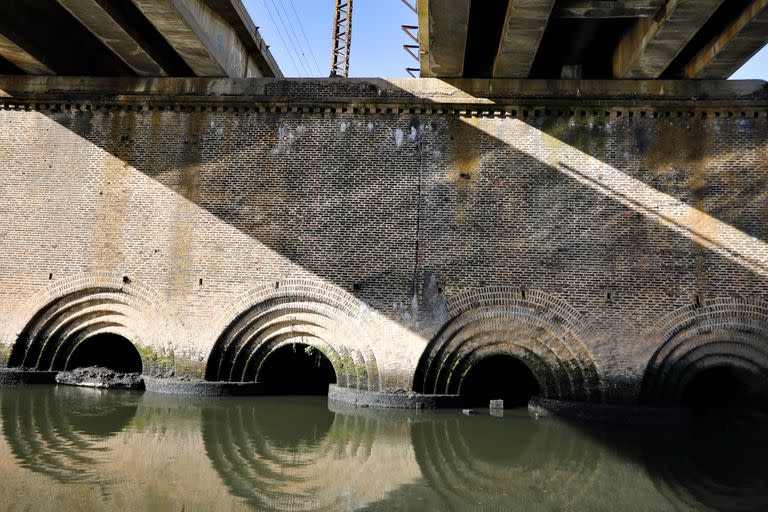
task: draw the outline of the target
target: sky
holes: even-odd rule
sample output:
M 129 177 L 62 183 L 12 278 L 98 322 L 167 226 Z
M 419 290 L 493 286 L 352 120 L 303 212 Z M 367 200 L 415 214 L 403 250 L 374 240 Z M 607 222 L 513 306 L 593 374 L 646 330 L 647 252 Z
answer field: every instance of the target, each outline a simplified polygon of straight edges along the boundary
M 329 75 L 331 63 L 332 31 L 335 0 L 242 0 L 286 77 L 306 76 L 325 77 Z M 354 0 L 350 70 L 350 77 L 386 77 L 391 78 L 408 77 L 405 67 L 418 68 L 418 62 L 408 55 L 401 45 L 413 43 L 402 30 L 400 25 L 418 25 L 416 14 L 405 5 L 402 0 Z M 768 79 L 768 46 L 766 46 L 731 77 L 737 79 Z M 408 0 L 414 6 L 417 0 Z

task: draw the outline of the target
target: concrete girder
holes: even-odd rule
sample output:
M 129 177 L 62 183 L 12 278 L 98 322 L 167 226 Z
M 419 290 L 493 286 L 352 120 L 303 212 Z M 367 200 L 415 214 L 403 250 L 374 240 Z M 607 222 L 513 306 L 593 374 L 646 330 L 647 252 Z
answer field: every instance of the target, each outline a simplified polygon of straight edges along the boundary
M 493 69 L 493 78 L 524 78 L 528 77 L 555 2 L 555 0 L 510 0 L 502 34 Z
M 421 55 L 420 63 L 421 77 L 462 77 L 464 65 L 471 2 L 467 0 L 418 0 L 419 34 L 420 51 Z
M 652 79 L 659 78 L 680 52 L 725 0 L 669 0 L 654 18 L 641 18 L 622 38 L 613 56 L 613 78 L 633 78 Z
M 30 74 L 39 75 L 51 75 L 56 73 L 32 55 L 12 41 L 1 34 L 0 35 L 0 57 L 4 58 L 23 71 Z
M 588 18 L 617 18 L 654 17 L 659 10 L 664 6 L 667 0 L 561 0 L 557 4 L 552 14 L 553 18 L 575 18 L 579 19 Z
M 246 77 L 248 72 L 248 55 L 236 32 L 217 14 L 211 10 L 203 0 L 131 0 L 171 45 L 197 76 Z
M 140 76 L 167 76 L 166 72 L 103 7 L 103 2 L 96 0 L 56 0 L 75 18 L 134 71 Z
M 250 56 L 248 66 L 247 77 L 283 77 L 282 71 L 269 50 L 269 46 L 262 37 L 241 0 L 205 0 L 207 5 L 226 21 L 235 30 Z
M 754 0 L 738 18 L 725 27 L 721 33 L 696 54 L 686 66 L 683 71 L 685 78 L 709 79 L 720 78 L 727 78 L 768 42 L 768 0 Z

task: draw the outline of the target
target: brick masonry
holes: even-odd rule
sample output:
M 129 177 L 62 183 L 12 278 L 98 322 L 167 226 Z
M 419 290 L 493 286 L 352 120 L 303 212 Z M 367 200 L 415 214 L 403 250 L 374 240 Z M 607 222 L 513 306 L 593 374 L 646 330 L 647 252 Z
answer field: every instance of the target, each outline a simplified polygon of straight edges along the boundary
M 340 385 L 367 390 L 401 389 L 445 393 L 459 390 L 463 371 L 488 354 L 507 353 L 525 360 L 549 397 L 602 401 L 673 400 L 692 373 L 716 361 L 768 372 L 768 92 L 764 83 L 668 82 L 666 92 L 650 82 L 589 84 L 522 82 L 468 82 L 356 80 L 186 80 L 26 79 L 0 78 L 0 365 L 60 368 L 79 341 L 102 331 L 124 335 L 140 348 L 146 373 L 229 380 L 256 379 L 260 364 L 272 350 L 298 341 L 319 348 L 333 363 Z

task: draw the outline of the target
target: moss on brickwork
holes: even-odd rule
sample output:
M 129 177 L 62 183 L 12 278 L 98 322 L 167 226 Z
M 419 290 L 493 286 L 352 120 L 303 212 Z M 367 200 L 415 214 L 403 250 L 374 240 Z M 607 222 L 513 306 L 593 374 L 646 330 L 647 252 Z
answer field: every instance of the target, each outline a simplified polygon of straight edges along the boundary
M 158 350 L 152 347 L 144 345 L 134 344 L 141 357 L 144 366 L 143 373 L 153 377 L 168 377 L 176 375 L 176 362 L 174 356 Z

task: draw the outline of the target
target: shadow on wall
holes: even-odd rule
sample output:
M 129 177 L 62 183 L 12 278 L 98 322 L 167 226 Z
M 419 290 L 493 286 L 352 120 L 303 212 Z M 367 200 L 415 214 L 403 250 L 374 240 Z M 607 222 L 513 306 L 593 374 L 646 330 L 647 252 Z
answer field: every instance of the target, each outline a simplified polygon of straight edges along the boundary
M 87 161 L 88 190 L 107 193 L 98 208 L 120 226 L 145 223 L 144 212 L 158 210 L 147 198 L 121 196 L 132 181 L 131 169 L 137 169 L 188 202 L 147 227 L 173 232 L 166 248 L 177 267 L 169 279 L 174 294 L 185 295 L 198 274 L 226 268 L 238 277 L 275 283 L 286 275 L 320 282 L 360 300 L 385 325 L 371 342 L 382 377 L 381 387 L 409 387 L 421 348 L 459 317 L 446 312 L 447 304 L 466 289 L 500 286 L 566 298 L 570 308 L 580 312 L 589 324 L 629 335 L 699 296 L 765 294 L 768 269 L 765 216 L 766 190 L 766 135 L 755 118 L 711 119 L 640 115 L 618 118 L 576 109 L 573 116 L 531 110 L 526 117 L 469 117 L 404 114 L 257 112 L 242 109 L 214 110 L 187 107 L 146 111 L 46 111 L 44 115 L 118 159 L 106 167 L 75 150 L 77 161 Z M 572 356 L 557 353 L 552 387 L 566 389 L 580 379 L 588 383 L 571 394 L 552 392 L 551 397 L 596 396 L 593 382 L 601 372 L 604 381 L 623 382 L 627 389 L 607 389 L 608 396 L 624 400 L 636 396 L 642 367 L 656 349 L 655 340 L 623 346 L 604 338 L 554 342 L 577 349 Z M 214 333 L 216 357 L 238 347 L 211 376 L 253 375 L 237 365 L 271 345 L 238 334 L 223 344 L 221 331 Z M 371 379 L 371 361 L 356 362 L 354 371 L 342 371 L 327 347 L 351 353 L 344 343 L 311 325 L 338 377 Z M 203 209 L 253 242 L 250 246 L 228 245 L 219 225 L 208 220 L 196 208 Z M 64 170 L 56 157 L 62 141 L 40 139 L 51 146 L 47 181 Z M 540 341 L 521 338 L 505 345 L 535 353 Z M 532 326 L 560 313 L 533 308 Z M 401 337 L 381 335 L 397 325 L 412 330 Z M 121 232 L 107 221 L 98 223 L 105 237 Z M 471 362 L 509 352 L 489 348 Z M 528 365 L 543 389 L 551 387 L 532 365 Z M 515 322 L 494 329 L 493 334 L 516 330 Z M 122 266 L 132 261 L 126 256 L 103 264 Z M 472 340 L 479 347 L 490 341 L 480 334 Z M 455 357 L 449 344 L 444 358 Z M 298 321 L 288 314 L 285 325 Z

